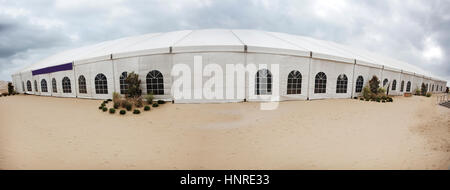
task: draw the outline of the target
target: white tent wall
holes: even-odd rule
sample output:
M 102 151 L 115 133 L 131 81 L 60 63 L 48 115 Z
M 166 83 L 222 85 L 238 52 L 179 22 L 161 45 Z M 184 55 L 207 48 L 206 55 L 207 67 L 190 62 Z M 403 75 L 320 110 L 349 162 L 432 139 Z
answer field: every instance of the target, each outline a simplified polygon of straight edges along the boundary
M 77 82 L 75 79 L 74 74 L 72 70 L 69 70 L 65 71 L 61 71 L 52 73 L 50 77 L 55 78 L 57 85 L 57 89 L 58 93 L 54 93 L 53 96 L 64 97 L 76 97 L 76 88 L 75 83 Z M 64 93 L 63 90 L 62 81 L 64 77 L 68 77 L 70 79 L 71 93 Z
M 381 85 L 379 86 L 383 86 L 388 93 L 390 94 L 388 95 L 399 95 L 399 81 L 401 81 L 401 70 L 397 70 L 392 68 L 384 67 L 384 69 L 382 71 L 382 79 L 380 79 Z M 383 85 L 383 81 L 386 79 L 388 79 L 388 81 L 386 85 Z M 394 83 L 395 80 L 396 86 L 395 84 L 395 89 L 392 88 Z
M 51 93 L 51 81 L 49 79 L 49 74 L 43 74 L 41 75 L 37 75 L 38 81 L 38 87 L 40 94 L 41 95 L 45 96 L 49 96 L 53 95 Z M 46 92 L 42 91 L 42 86 L 43 84 L 42 83 L 44 79 L 46 82 L 47 87 L 47 91 Z
M 114 84 L 115 86 L 114 91 L 120 94 L 121 93 L 120 88 L 120 78 L 123 72 L 127 72 L 127 76 L 132 72 L 139 74 L 139 66 L 138 61 L 139 63 L 139 57 L 127 57 L 129 58 L 113 59 L 114 71 L 115 79 Z
M 353 75 L 353 68 L 354 64 L 341 62 L 337 62 L 329 60 L 318 59 L 312 58 L 311 63 L 310 74 L 309 81 L 310 79 L 309 88 L 309 98 L 312 99 L 337 98 L 350 98 L 352 93 L 352 89 L 353 81 L 352 77 Z M 314 93 L 315 85 L 315 76 L 320 72 L 326 73 L 326 93 Z M 337 79 L 340 74 L 346 74 L 348 82 L 347 83 L 347 93 L 336 93 Z
M 190 78 L 191 88 L 191 99 L 179 98 L 174 97 L 174 101 L 177 103 L 203 103 L 212 102 L 216 103 L 227 102 L 236 102 L 243 101 L 243 99 L 226 99 L 226 91 L 227 91 L 225 82 L 226 78 L 226 64 L 240 64 L 245 65 L 245 53 L 219 52 L 210 52 L 208 53 L 187 53 L 173 54 L 173 63 L 172 67 L 174 67 L 178 64 L 183 64 L 187 65 L 190 69 L 191 74 Z M 194 57 L 197 56 L 202 59 L 201 61 L 203 69 L 210 64 L 214 64 L 219 66 L 223 70 L 222 75 L 217 74 L 213 73 L 211 77 L 202 77 L 202 84 L 204 85 L 206 81 L 213 77 L 221 76 L 223 78 L 224 84 L 216 84 L 218 88 L 222 89 L 222 98 L 219 99 L 215 98 L 207 98 L 202 95 L 202 97 L 196 97 L 195 94 L 196 90 L 199 94 L 203 94 L 203 88 L 198 86 L 194 86 L 194 77 L 195 73 L 194 62 Z M 245 85 L 238 85 L 233 88 L 235 94 L 239 90 L 245 91 Z M 179 77 L 179 76 L 175 78 L 176 81 Z
M 34 85 L 33 82 L 34 82 L 33 80 L 32 73 L 30 72 L 23 72 L 25 73 L 21 73 L 22 79 L 24 81 L 25 85 L 25 89 L 27 94 L 35 94 L 34 88 L 33 85 Z M 31 92 L 28 88 L 28 81 L 30 81 L 31 85 Z
M 52 94 L 51 94 L 52 96 L 61 97 L 62 91 L 62 86 L 61 81 L 60 81 L 57 79 L 55 74 L 53 73 L 49 73 L 49 80 L 50 78 L 49 85 L 49 90 L 50 90 Z M 56 92 L 53 91 L 53 79 L 55 79 L 56 83 Z
M 142 56 L 138 57 L 138 68 L 137 72 L 141 80 L 141 84 L 142 94 L 147 94 L 148 90 L 147 87 L 146 78 L 149 73 L 154 70 L 159 71 L 163 76 L 164 95 L 154 95 L 155 101 L 160 99 L 165 100 L 172 100 L 172 96 L 171 92 L 172 82 L 171 74 L 172 64 L 172 55 L 168 54 L 160 54 L 156 55 Z M 118 78 L 114 81 L 118 82 Z
M 403 82 L 404 80 L 404 84 L 403 93 L 410 92 L 412 93 L 413 92 L 414 82 L 413 84 L 414 80 L 413 81 L 414 77 L 414 74 L 412 73 L 407 73 L 403 71 L 402 75 L 401 76 Z M 409 92 L 408 90 L 407 92 L 407 87 L 409 81 L 411 85 L 410 88 Z M 400 80 L 400 84 L 401 86 L 401 82 Z
M 89 64 L 80 64 L 74 66 L 75 76 L 76 81 L 75 81 L 77 97 L 84 98 L 93 98 L 95 93 L 95 87 L 94 79 L 92 77 L 93 74 L 91 72 L 91 65 Z M 85 78 L 86 86 L 86 93 L 80 93 L 80 87 L 79 82 L 80 76 L 82 76 Z M 94 88 L 90 88 L 93 87 L 94 87 Z
M 272 75 L 272 82 L 275 82 L 273 77 L 278 77 L 278 96 L 274 93 L 270 96 L 261 96 L 268 99 L 263 99 L 257 96 L 254 98 L 252 98 L 255 94 L 256 73 L 247 73 L 247 79 L 246 90 L 249 95 L 245 98 L 250 101 L 270 101 L 270 99 L 289 100 L 305 100 L 307 99 L 309 72 L 309 66 L 310 58 L 304 57 L 295 56 L 277 55 L 273 54 L 251 53 L 247 53 L 246 65 L 252 64 L 256 66 L 256 71 L 264 67 L 270 71 Z M 299 71 L 302 77 L 301 86 L 301 94 L 287 94 L 287 88 L 288 76 L 291 71 Z M 272 71 L 272 65 L 278 65 L 279 73 Z M 273 84 L 272 87 L 273 90 Z
M 112 94 L 114 91 L 115 76 L 113 74 L 113 67 L 112 60 L 104 60 L 106 61 L 101 61 L 89 63 L 87 63 L 77 64 L 75 61 L 74 67 L 76 72 L 80 66 L 80 70 L 84 71 L 88 70 L 89 72 L 87 73 L 77 72 L 78 76 L 82 74 L 86 77 L 87 91 L 89 91 L 92 99 L 107 99 L 112 98 Z M 95 82 L 96 76 L 100 74 L 102 74 L 106 77 L 107 83 L 107 94 L 102 94 L 96 93 L 96 89 Z M 80 95 L 78 87 L 76 90 L 77 95 Z M 78 77 L 74 82 L 78 83 Z
M 359 64 L 357 60 L 356 63 L 354 66 L 354 73 L 353 84 L 355 84 L 355 85 L 352 86 L 354 92 L 353 96 L 360 96 L 362 93 L 362 91 L 357 93 L 356 91 L 356 83 L 358 76 L 362 76 L 363 78 L 363 87 L 369 84 L 369 81 L 373 78 L 371 77 L 375 76 L 380 80 L 382 69 L 382 67 L 381 66 L 364 63 L 365 64 L 360 63 Z

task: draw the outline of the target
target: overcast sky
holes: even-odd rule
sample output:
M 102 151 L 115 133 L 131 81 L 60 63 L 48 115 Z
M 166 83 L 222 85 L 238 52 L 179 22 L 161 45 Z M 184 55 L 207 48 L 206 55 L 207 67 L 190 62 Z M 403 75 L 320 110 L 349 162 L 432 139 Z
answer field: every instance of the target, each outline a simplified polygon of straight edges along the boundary
M 111 0 L 31 0 L 0 0 L 0 80 L 11 80 L 11 73 L 51 55 L 64 50 L 122 37 L 155 32 L 163 32 L 187 29 L 220 28 L 247 29 L 255 29 L 310 36 L 315 38 L 333 41 L 383 54 L 418 66 L 450 81 L 450 0 L 425 0 L 421 1 L 391 0 L 359 0 L 355 1 L 321 0 L 308 1 L 292 0 L 248 0 L 181 0 L 139 0 L 133 1 Z

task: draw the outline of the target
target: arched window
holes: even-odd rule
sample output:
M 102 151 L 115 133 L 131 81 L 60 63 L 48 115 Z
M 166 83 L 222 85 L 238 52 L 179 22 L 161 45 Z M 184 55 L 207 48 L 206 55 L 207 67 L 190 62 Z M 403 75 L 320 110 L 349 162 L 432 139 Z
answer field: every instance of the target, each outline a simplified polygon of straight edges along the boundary
M 410 92 L 411 88 L 411 82 L 409 81 L 408 80 L 406 88 L 406 92 Z
M 27 83 L 27 91 L 31 92 L 32 90 L 31 82 L 28 80 Z
M 25 86 L 23 80 L 22 83 L 22 91 L 25 92 Z
M 64 77 L 62 80 L 62 83 L 63 93 L 71 93 L 71 83 L 69 78 L 68 77 Z
M 403 92 L 404 88 L 404 81 L 402 79 L 401 84 L 400 92 Z
M 392 90 L 395 91 L 396 89 L 396 80 L 393 80 L 392 85 Z
M 357 77 L 356 86 L 356 93 L 362 92 L 364 81 L 363 76 L 359 76 Z
M 316 73 L 315 80 L 315 86 L 314 93 L 326 93 L 326 86 L 327 78 L 325 73 L 321 72 L 320 71 L 317 75 Z
M 256 74 L 256 83 L 255 94 L 258 95 L 270 95 L 273 93 L 271 92 L 272 86 L 272 76 L 270 71 L 266 69 L 260 69 Z
M 387 82 L 388 84 L 388 79 L 387 78 L 383 80 L 383 87 L 386 86 Z
M 434 90 L 434 83 L 432 86 L 432 93 Z
M 147 74 L 146 78 L 147 94 L 160 95 L 164 95 L 164 86 L 163 75 L 157 70 L 152 70 Z
M 347 93 L 347 86 L 348 80 L 346 75 L 344 74 L 340 74 L 337 79 L 336 89 L 336 93 Z
M 428 82 L 426 85 L 426 89 L 425 87 L 426 90 L 424 91 L 428 92 Z
M 47 85 L 47 83 L 45 79 L 42 79 L 41 82 L 41 92 L 48 92 Z
M 287 94 L 301 94 L 301 90 L 302 76 L 300 72 L 296 70 L 294 70 L 290 72 L 288 76 L 287 89 Z
M 38 81 L 34 80 L 34 87 L 36 92 L 38 92 L 38 89 L 37 82 Z
M 55 78 L 53 78 L 52 81 L 52 89 L 53 93 L 57 93 L 57 84 Z
M 123 94 L 127 94 L 128 90 L 128 84 L 126 83 L 127 73 L 128 72 L 123 72 L 120 77 L 120 93 Z
M 96 77 L 95 78 L 95 84 L 96 94 L 108 94 L 108 90 L 107 79 L 105 75 L 101 73 L 99 75 L 98 73 Z
M 86 80 L 84 76 L 82 75 L 78 77 L 79 93 L 82 94 L 86 94 L 87 92 Z

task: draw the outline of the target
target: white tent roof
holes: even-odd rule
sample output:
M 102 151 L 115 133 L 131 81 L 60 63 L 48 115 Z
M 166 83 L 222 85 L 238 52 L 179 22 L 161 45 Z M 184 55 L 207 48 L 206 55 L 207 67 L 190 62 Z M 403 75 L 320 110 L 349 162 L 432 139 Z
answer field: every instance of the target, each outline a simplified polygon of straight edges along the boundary
M 38 62 L 20 71 L 25 72 L 43 68 L 72 62 L 77 63 L 108 59 L 111 57 L 116 58 L 144 55 L 163 53 L 169 53 L 171 47 L 173 53 L 190 52 L 224 51 L 239 52 L 244 52 L 246 46 L 248 52 L 269 53 L 302 56 L 311 56 L 317 58 L 351 63 L 360 61 L 371 64 L 382 65 L 388 68 L 407 71 L 431 77 L 437 79 L 438 77 L 413 65 L 384 56 L 356 48 L 354 48 L 328 41 L 319 40 L 308 37 L 280 33 L 251 30 L 204 29 L 206 30 L 186 30 L 163 33 L 153 33 L 103 42 L 96 44 L 66 51 L 56 54 Z

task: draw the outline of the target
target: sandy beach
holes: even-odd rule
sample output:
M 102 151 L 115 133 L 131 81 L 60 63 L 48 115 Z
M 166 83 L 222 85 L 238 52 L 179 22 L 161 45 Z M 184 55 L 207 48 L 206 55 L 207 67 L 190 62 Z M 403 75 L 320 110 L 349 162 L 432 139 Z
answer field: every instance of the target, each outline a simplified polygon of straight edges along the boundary
M 450 109 L 435 104 L 436 98 L 416 97 L 409 98 L 395 97 L 393 103 L 379 103 L 348 99 L 331 99 L 325 100 L 280 102 L 279 109 L 272 111 L 260 111 L 258 103 L 196 104 L 166 104 L 136 116 L 128 112 L 126 116 L 110 115 L 97 109 L 102 100 L 95 100 L 17 95 L 0 98 L 0 169 L 448 169 L 450 165 Z

